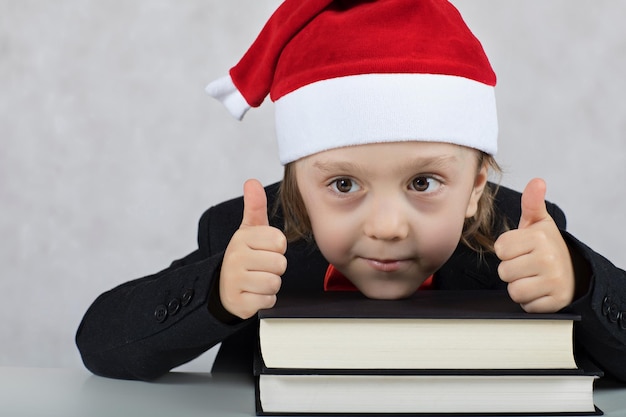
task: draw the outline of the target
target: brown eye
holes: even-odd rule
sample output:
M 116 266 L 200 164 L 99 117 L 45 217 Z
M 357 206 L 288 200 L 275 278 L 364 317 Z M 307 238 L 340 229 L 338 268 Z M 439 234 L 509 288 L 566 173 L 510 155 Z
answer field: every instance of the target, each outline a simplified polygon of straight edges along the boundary
M 432 193 L 438 191 L 442 184 L 442 182 L 430 176 L 418 176 L 413 179 L 411 183 L 410 188 L 415 191 L 423 193 Z
M 415 177 L 417 178 L 413 179 L 412 186 L 414 190 L 422 192 L 427 191 L 430 186 L 430 178 L 426 177 Z
M 358 190 L 359 188 L 351 179 L 347 178 L 340 178 L 333 181 L 331 185 L 334 189 L 340 193 L 348 193 L 353 192 Z

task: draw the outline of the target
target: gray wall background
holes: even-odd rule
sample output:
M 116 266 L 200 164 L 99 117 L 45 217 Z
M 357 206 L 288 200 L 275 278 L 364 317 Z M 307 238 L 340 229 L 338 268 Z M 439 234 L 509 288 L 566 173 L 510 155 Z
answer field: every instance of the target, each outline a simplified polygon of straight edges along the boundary
M 271 102 L 249 113 L 243 123 L 236 122 L 202 91 L 207 82 L 223 74 L 243 53 L 280 1 L 276 0 L 99 0 L 0 0 L 0 295 L 0 366 L 80 367 L 81 363 L 72 339 L 83 313 L 98 294 L 127 280 L 156 272 L 194 249 L 197 219 L 206 207 L 240 194 L 244 179 L 255 176 L 266 184 L 282 177 L 273 137 Z M 500 126 L 499 161 L 506 170 L 502 183 L 520 189 L 535 175 L 548 180 L 548 197 L 567 211 L 570 231 L 621 267 L 626 267 L 626 184 L 626 25 L 626 3 L 609 0 L 507 0 L 459 0 L 455 2 L 485 47 L 499 76 L 497 91 Z M 190 364 L 190 368 L 207 369 L 212 355 Z

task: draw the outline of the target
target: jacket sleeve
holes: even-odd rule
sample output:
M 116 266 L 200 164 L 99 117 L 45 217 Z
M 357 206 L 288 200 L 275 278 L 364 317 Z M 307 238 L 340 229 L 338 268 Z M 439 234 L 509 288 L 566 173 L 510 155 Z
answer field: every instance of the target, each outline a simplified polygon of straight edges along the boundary
M 96 375 L 115 378 L 149 380 L 159 377 L 171 369 L 195 358 L 218 343 L 250 324 L 247 320 L 234 325 L 223 323 L 210 313 L 208 303 L 214 283 L 219 275 L 225 247 L 230 238 L 227 234 L 236 228 L 237 223 L 230 225 L 227 219 L 213 220 L 215 210 L 225 211 L 218 206 L 207 211 L 201 219 L 199 229 L 199 249 L 174 263 L 159 273 L 125 283 L 100 295 L 93 303 L 84 316 L 76 334 L 76 342 L 85 366 Z M 212 222 L 217 222 L 220 236 L 219 241 L 211 241 L 209 228 Z M 225 210 L 229 215 L 234 212 L 226 206 Z
M 581 321 L 575 325 L 575 338 L 579 347 L 585 350 L 590 357 L 608 374 L 626 382 L 626 272 L 619 268 L 568 233 L 564 231 L 562 233 L 568 244 L 576 250 L 586 261 L 589 265 L 591 270 L 591 281 L 587 292 L 568 307 L 565 310 L 581 315 Z

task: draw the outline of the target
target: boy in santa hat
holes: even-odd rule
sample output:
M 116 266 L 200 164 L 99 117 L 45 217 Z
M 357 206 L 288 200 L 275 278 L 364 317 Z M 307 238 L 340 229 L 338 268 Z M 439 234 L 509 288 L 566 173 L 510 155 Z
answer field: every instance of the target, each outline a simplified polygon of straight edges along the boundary
M 558 207 L 544 201 L 546 185 L 541 179 L 531 180 L 522 194 L 488 183 L 490 169 L 496 171 L 497 121 L 494 88 L 497 80 L 481 45 L 467 27 L 456 9 L 446 0 L 385 0 L 373 1 L 287 0 L 278 8 L 247 53 L 228 75 L 206 88 L 240 120 L 249 108 L 259 106 L 268 95 L 275 103 L 277 140 L 285 174 L 283 181 L 265 188 L 255 179 L 245 183 L 243 197 L 208 209 L 199 221 L 199 249 L 159 273 L 126 283 L 100 296 L 87 311 L 76 336 L 84 363 L 95 374 L 118 378 L 153 379 L 222 342 L 216 365 L 237 363 L 250 369 L 258 310 L 272 307 L 281 293 L 354 290 L 370 298 L 399 299 L 424 289 L 445 290 L 503 289 L 528 312 L 572 312 L 583 316 L 575 331 L 577 349 L 583 349 L 608 372 L 626 380 L 626 273 L 565 232 L 565 217 Z

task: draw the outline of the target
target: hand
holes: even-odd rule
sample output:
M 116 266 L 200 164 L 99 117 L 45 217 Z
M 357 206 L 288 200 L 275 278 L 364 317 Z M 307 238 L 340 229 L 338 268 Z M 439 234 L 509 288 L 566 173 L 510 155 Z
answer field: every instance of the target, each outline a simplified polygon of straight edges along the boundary
M 502 262 L 498 268 L 499 278 L 508 283 L 509 296 L 527 312 L 556 312 L 573 302 L 576 284 L 573 265 L 569 250 L 556 224 L 547 211 L 545 203 L 546 183 L 541 179 L 533 179 L 527 185 L 522 195 L 521 206 L 522 212 L 518 228 L 504 233 L 495 242 L 495 252 Z
M 220 299 L 225 309 L 232 314 L 243 319 L 251 318 L 260 309 L 272 307 L 276 301 L 276 296 L 281 286 L 281 276 L 286 271 L 287 261 L 284 255 L 287 245 L 286 237 L 279 229 L 269 226 L 267 211 L 267 198 L 262 185 L 256 180 L 248 180 L 244 185 L 244 206 L 242 223 L 231 239 L 225 252 L 219 282 Z

